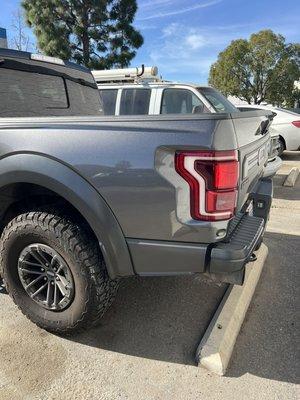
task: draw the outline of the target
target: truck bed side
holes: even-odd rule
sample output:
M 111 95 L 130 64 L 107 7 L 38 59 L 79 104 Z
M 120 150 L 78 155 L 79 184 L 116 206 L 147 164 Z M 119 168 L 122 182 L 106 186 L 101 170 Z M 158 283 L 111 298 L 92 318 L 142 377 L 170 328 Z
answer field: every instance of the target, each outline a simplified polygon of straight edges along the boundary
M 267 119 L 262 112 L 251 112 L 248 117 L 245 113 L 234 116 L 227 114 L 214 114 L 194 116 L 156 116 L 117 118 L 98 117 L 46 118 L 30 119 L 26 118 L 0 119 L 0 158 L 16 153 L 36 153 L 55 159 L 69 166 L 90 182 L 105 200 L 116 217 L 126 238 L 195 243 L 210 243 L 218 241 L 217 231 L 228 228 L 228 221 L 207 222 L 191 220 L 181 221 L 177 217 L 176 187 L 160 174 L 157 155 L 162 148 L 171 154 L 175 149 L 238 150 L 240 161 L 240 178 L 237 211 L 241 209 L 245 202 L 249 193 L 262 174 L 266 157 L 266 150 L 269 140 L 268 134 L 256 134 Z

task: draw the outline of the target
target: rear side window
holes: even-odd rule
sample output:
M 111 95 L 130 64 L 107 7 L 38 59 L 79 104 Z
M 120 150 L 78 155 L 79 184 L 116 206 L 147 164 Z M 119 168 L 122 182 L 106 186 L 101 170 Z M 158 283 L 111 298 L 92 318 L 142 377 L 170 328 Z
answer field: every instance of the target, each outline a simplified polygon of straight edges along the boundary
M 102 103 L 102 108 L 104 115 L 115 115 L 116 102 L 118 91 L 117 89 L 101 89 L 103 90 L 99 90 L 101 105 Z
M 16 116 L 41 115 L 41 110 L 49 110 L 49 115 L 53 109 L 65 109 L 69 107 L 65 82 L 62 77 L 8 69 L 1 68 L 0 73 L 0 95 L 1 101 L 0 116 Z
M 122 92 L 120 108 L 120 115 L 145 115 L 149 113 L 149 109 L 151 93 L 151 89 L 123 89 Z
M 190 90 L 186 89 L 180 89 L 171 88 L 163 90 L 163 94 L 161 110 L 161 114 L 189 114 L 208 113 L 209 111 L 202 101 Z

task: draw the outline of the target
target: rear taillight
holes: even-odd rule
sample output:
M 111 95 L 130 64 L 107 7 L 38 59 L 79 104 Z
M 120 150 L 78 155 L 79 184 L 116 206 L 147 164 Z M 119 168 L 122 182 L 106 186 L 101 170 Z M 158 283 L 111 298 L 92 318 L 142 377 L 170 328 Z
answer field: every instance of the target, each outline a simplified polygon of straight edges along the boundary
M 177 151 L 175 157 L 175 166 L 177 173 L 181 175 L 189 185 L 190 189 L 190 197 L 191 215 L 193 219 L 208 221 L 216 221 L 229 219 L 233 216 L 236 205 L 238 180 L 239 176 L 239 165 L 236 151 Z
M 293 121 L 292 124 L 297 127 L 300 128 L 300 121 Z

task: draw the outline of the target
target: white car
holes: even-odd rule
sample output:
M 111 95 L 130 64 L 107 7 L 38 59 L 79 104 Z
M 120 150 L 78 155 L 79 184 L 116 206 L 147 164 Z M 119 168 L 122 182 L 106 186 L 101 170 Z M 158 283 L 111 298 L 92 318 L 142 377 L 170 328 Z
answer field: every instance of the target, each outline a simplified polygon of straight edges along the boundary
M 237 108 L 241 111 L 264 110 L 273 111 L 274 117 L 271 127 L 272 127 L 272 136 L 278 135 L 280 147 L 278 151 L 280 156 L 284 150 L 295 151 L 300 150 L 300 115 L 285 109 L 273 107 L 268 105 L 238 105 Z

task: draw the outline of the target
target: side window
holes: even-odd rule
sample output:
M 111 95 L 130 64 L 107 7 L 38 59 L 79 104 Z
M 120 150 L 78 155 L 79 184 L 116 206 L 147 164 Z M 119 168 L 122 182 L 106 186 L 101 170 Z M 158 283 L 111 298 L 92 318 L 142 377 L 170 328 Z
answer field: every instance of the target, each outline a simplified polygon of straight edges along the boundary
M 187 114 L 208 113 L 210 112 L 204 104 L 192 91 L 187 89 L 182 89 L 170 88 L 163 91 L 163 95 L 161 109 L 161 114 Z
M 0 116 L 12 117 L 25 116 L 29 116 L 51 114 L 51 110 L 60 110 L 69 108 L 64 79 L 58 76 L 53 76 L 49 75 L 23 71 L 13 70 L 1 68 L 0 73 L 0 98 L 4 100 L 1 101 Z
M 123 89 L 122 91 L 120 109 L 120 115 L 147 115 L 149 112 L 149 108 L 151 93 L 151 89 Z
M 100 99 L 104 115 L 115 115 L 116 102 L 118 91 L 117 89 L 99 89 Z

